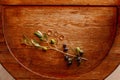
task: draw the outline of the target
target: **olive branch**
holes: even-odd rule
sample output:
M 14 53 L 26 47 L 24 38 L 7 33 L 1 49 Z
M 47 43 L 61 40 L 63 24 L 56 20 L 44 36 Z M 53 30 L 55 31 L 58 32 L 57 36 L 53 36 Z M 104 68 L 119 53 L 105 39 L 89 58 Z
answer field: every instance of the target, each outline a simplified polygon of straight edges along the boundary
M 66 44 L 63 44 L 62 46 L 63 50 L 58 49 L 57 46 L 58 41 L 53 38 L 49 40 L 48 38 L 51 34 L 52 36 L 52 31 L 50 30 L 49 29 L 47 33 L 42 33 L 42 32 L 38 30 L 39 31 L 34 32 L 34 35 L 39 38 L 40 42 L 38 42 L 34 39 L 29 38 L 25 35 L 23 35 L 22 44 L 24 44 L 28 46 L 33 46 L 42 50 L 43 51 L 54 50 L 58 52 L 63 54 L 65 59 L 66 62 L 67 60 L 67 65 L 71 65 L 74 59 L 75 60 L 76 60 L 79 66 L 82 60 L 83 60 L 87 61 L 85 60 L 89 60 L 85 58 L 83 56 L 84 53 L 83 50 L 78 47 L 77 46 L 74 50 L 72 47 L 70 47 L 75 54 L 75 55 L 68 53 L 68 49 L 69 50 Z M 63 40 L 64 36 L 62 34 L 59 39 L 62 40 Z M 53 34 L 57 37 L 58 36 L 58 32 L 56 32 Z M 48 46 L 44 46 L 40 44 L 41 42 L 42 43 L 48 44 L 46 45 Z

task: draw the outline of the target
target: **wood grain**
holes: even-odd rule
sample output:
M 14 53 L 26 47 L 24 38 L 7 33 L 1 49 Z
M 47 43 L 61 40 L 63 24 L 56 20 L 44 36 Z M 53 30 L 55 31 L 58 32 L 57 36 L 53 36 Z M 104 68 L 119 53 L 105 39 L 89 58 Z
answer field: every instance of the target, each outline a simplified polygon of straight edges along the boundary
M 50 6 L 52 7 L 46 6 L 0 6 L 0 58 L 0 62 L 7 70 L 16 80 L 53 80 L 57 78 L 60 78 L 60 80 L 93 80 L 91 79 L 98 80 L 102 80 L 112 72 L 120 62 L 120 11 L 117 15 L 117 13 L 120 9 L 120 8 L 116 7 L 108 7 L 109 6 L 118 5 L 120 4 L 119 0 L 100 0 L 102 1 L 94 0 L 67 0 L 65 1 L 61 0 L 57 1 L 49 0 L 42 1 L 44 0 L 32 0 L 34 1 L 27 0 L 21 1 L 23 0 L 0 0 L 0 4 L 7 5 L 48 5 L 46 4 L 53 5 L 90 5 L 95 7 L 93 7 L 83 6 L 84 7 L 76 6 Z M 85 56 L 90 60 L 86 62 L 85 62 L 79 67 L 76 70 L 79 70 L 75 73 L 75 67 L 76 68 L 75 63 L 67 72 L 65 65 L 66 66 L 63 60 L 61 60 L 62 56 L 53 51 L 47 53 L 43 55 L 40 55 L 41 52 L 37 51 L 34 51 L 35 55 L 32 55 L 34 49 L 31 49 L 27 48 L 23 49 L 23 46 L 20 45 L 20 40 L 22 36 L 21 33 L 22 32 L 29 35 L 29 37 L 34 37 L 32 33 L 33 32 L 38 29 L 44 30 L 45 32 L 47 27 L 54 29 L 56 29 L 67 37 L 68 38 L 64 40 L 66 40 L 70 39 L 75 45 L 73 46 L 78 46 L 78 43 L 82 45 L 80 45 L 85 51 Z M 33 70 L 43 75 L 46 75 L 50 77 L 55 77 L 54 79 L 45 77 L 39 76 L 27 70 L 17 62 L 14 58 L 10 53 L 7 46 L 6 47 L 5 37 L 11 50 L 21 63 Z M 46 61 L 45 55 L 51 57 L 47 59 Z M 73 33 L 77 34 L 81 36 L 77 37 Z M 94 5 L 98 6 L 101 5 L 104 7 L 96 7 Z M 118 26 L 116 30 L 116 27 L 116 26 L 118 22 Z M 3 32 L 3 28 L 5 29 L 4 34 Z M 115 33 L 117 30 L 116 36 L 115 38 Z M 73 35 L 69 35 L 69 33 L 72 33 L 72 34 Z M 57 60 L 53 59 L 57 57 Z M 39 64 L 43 64 L 41 65 L 39 67 Z M 38 61 L 38 60 L 42 60 L 43 61 Z M 74 68 L 73 71 L 71 68 Z M 109 5 L 106 7 L 105 5 Z M 61 41 L 61 43 L 59 45 L 63 43 Z M 77 39 L 80 38 L 80 40 Z M 90 56 L 93 55 L 95 56 Z M 42 63 L 44 62 L 45 64 Z
M 114 7 L 73 7 L 69 6 L 65 7 L 59 6 L 60 7 L 54 6 L 55 7 L 43 6 L 31 6 L 26 7 L 24 6 L 16 6 L 18 7 L 11 6 L 8 6 L 4 7 L 4 15 L 3 19 L 4 23 L 4 34 L 10 48 L 21 63 L 33 70 L 43 75 L 46 75 L 51 77 L 66 78 L 70 78 L 72 79 L 77 77 L 79 79 L 90 79 L 88 78 L 95 79 L 105 78 L 104 77 L 99 75 L 104 73 L 98 70 L 102 69 L 100 68 L 96 68 L 95 73 L 93 69 L 94 67 L 95 69 L 96 65 L 100 64 L 108 52 L 111 47 L 112 43 L 114 39 L 116 27 L 116 8 Z M 21 32 L 22 33 L 24 33 L 32 37 L 32 32 L 33 32 L 38 29 L 41 29 L 42 31 L 46 31 L 47 27 L 48 28 L 56 29 L 67 37 L 65 40 L 66 40 L 70 39 L 74 44 L 74 46 L 78 46 L 78 42 L 85 51 L 85 55 L 89 60 L 76 69 L 76 66 L 73 65 L 68 71 L 64 62 L 61 58 L 62 58 L 62 55 L 52 51 L 47 53 L 43 55 L 41 54 L 40 56 L 40 52 L 33 49 L 25 49 L 20 44 L 20 40 L 22 36 Z M 39 78 L 39 76 L 36 76 L 26 70 L 15 61 L 8 51 L 4 51 L 1 57 L 1 62 L 5 64 L 2 64 L 13 74 L 15 78 L 20 79 L 30 78 L 34 79 L 35 78 Z M 91 75 L 91 77 L 89 76 L 87 77 L 90 73 L 95 74 L 97 75 L 95 77 Z M 45 55 L 51 57 L 46 60 Z M 73 34 L 78 34 L 82 36 L 77 36 Z M 3 54 L 6 58 L 2 58 Z M 7 58 L 8 54 L 11 57 Z M 31 59 L 32 57 L 32 63 L 30 63 Z M 71 35 L 67 34 L 71 32 Z M 33 50 L 35 55 L 31 55 L 33 54 Z M 105 75 L 108 72 L 104 72 Z M 63 27 L 67 29 L 64 30 Z M 92 72 L 87 72 L 90 71 L 93 70 Z M 43 64 L 44 65 L 39 65 L 39 64 Z M 80 74 L 75 74 L 75 73 L 79 73 Z M 61 41 L 61 43 L 59 45 L 63 43 Z M 42 79 L 41 76 L 40 79 Z M 10 35 L 13 34 L 15 35 Z M 56 58 L 58 59 L 53 59 Z M 105 65 L 108 63 L 104 64 Z M 70 69 L 73 68 L 75 69 Z M 87 74 L 82 74 L 85 73 Z M 60 75 L 63 74 L 65 75 Z
M 118 0 L 1 0 L 1 4 L 8 5 L 120 5 L 120 1 Z

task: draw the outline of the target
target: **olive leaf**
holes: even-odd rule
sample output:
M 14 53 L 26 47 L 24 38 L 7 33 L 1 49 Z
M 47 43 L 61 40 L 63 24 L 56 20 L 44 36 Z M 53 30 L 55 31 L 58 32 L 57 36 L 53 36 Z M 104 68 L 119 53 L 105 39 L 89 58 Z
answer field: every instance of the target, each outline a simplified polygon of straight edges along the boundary
M 39 38 L 42 38 L 43 36 L 42 32 L 40 32 L 39 30 L 33 33 Z
M 74 48 L 74 49 L 70 46 L 69 45 L 70 49 L 71 50 L 76 54 L 72 55 L 74 54 L 70 54 L 68 53 L 69 49 L 66 44 L 63 44 L 63 50 L 58 49 L 57 46 L 58 42 L 58 38 L 56 36 L 55 40 L 54 38 L 51 38 L 49 41 L 48 37 L 49 35 L 45 33 L 42 33 L 42 32 L 38 30 L 39 31 L 34 32 L 34 35 L 38 37 L 40 41 L 41 42 L 37 42 L 35 39 L 31 39 L 27 37 L 24 35 L 23 36 L 23 43 L 30 46 L 33 46 L 40 49 L 44 51 L 51 50 L 49 49 L 55 50 L 65 55 L 65 61 L 67 61 L 67 64 L 70 66 L 72 64 L 73 60 L 76 60 L 79 67 L 79 65 L 80 65 L 82 60 L 83 60 L 87 61 L 88 59 L 83 57 L 84 51 L 79 47 Z M 40 44 L 42 43 L 45 43 L 45 45 Z
M 23 35 L 22 43 L 26 45 L 32 46 L 31 40 L 25 35 Z
M 46 33 L 43 33 L 43 38 L 47 40 L 48 40 L 48 37 Z
M 31 39 L 31 43 L 36 47 L 41 48 L 41 45 L 35 40 Z

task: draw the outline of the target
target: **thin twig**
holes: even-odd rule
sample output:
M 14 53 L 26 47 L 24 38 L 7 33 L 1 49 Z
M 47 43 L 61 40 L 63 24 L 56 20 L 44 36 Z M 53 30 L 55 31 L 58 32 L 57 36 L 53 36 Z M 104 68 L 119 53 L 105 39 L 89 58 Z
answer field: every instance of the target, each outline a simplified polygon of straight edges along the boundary
M 64 52 L 63 51 L 58 49 L 56 45 L 57 44 L 52 44 L 51 46 L 48 40 L 49 39 L 44 39 L 44 42 L 47 43 L 48 46 L 46 47 L 49 49 L 57 51 L 65 55 L 67 55 L 74 58 L 78 56 L 71 54 Z M 35 44 L 31 46 L 34 46 L 40 48 L 42 48 L 41 44 L 40 46 L 39 43 L 33 41 L 35 40 L 32 39 L 30 40 L 32 44 Z M 23 37 L 27 40 L 29 41 L 29 37 L 28 39 L 25 35 Z M 83 60 L 89 60 L 83 57 L 80 58 Z M 72 47 L 70 45 L 70 47 L 72 50 L 74 52 Z M 70 44 L 71 44 L 71 43 L 70 42 Z
M 72 57 L 76 57 L 77 56 L 67 53 L 66 53 L 56 48 L 50 47 L 49 49 L 55 50 L 59 52 L 65 54 L 63 55 L 68 55 Z

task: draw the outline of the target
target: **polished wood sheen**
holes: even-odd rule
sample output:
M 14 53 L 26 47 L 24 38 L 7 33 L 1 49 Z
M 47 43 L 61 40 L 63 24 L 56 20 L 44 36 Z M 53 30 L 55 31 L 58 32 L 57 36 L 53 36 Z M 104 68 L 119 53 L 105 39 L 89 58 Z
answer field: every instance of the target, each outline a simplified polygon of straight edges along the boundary
M 120 1 L 118 0 L 98 0 L 100 1 L 96 0 L 1 0 L 1 4 L 7 5 L 5 4 L 10 5 L 120 5 Z
M 12 51 L 16 58 L 24 65 L 33 71 L 34 71 L 42 75 L 44 75 L 50 77 L 68 77 L 79 76 L 79 75 L 90 71 L 95 68 L 98 64 L 100 64 L 109 51 L 113 42 L 116 30 L 115 22 L 116 18 L 116 8 L 112 8 L 106 7 L 108 8 L 100 7 L 102 8 L 96 7 L 61 7 L 47 6 L 49 7 L 44 6 L 26 7 L 22 6 L 16 7 L 12 7 L 8 6 L 10 7 L 5 7 L 4 12 L 4 31 L 5 37 L 9 47 Z M 40 51 L 40 50 L 26 48 L 23 46 L 21 46 L 21 41 L 23 34 L 30 36 L 34 38 L 33 36 L 32 36 L 35 31 L 38 30 L 45 32 L 50 29 L 54 31 L 58 30 L 57 31 L 61 34 L 65 36 L 65 40 L 61 42 L 59 41 L 58 47 L 61 47 L 64 42 L 69 45 L 73 47 L 79 46 L 80 47 L 85 51 L 85 56 L 89 60 L 85 62 L 79 67 L 76 66 L 75 63 L 71 67 L 67 67 L 63 57 L 65 57 L 58 52 L 48 51 L 45 53 Z M 13 35 L 10 34 L 15 34 Z
M 68 4 L 74 4 L 74 6 L 72 5 L 61 6 L 49 5 L 38 5 L 39 1 L 37 3 L 37 0 L 32 2 L 32 3 L 28 1 L 11 0 L 5 1 L 5 0 L 1 2 L 6 5 L 2 6 L 0 6 L 0 41 L 0 61 L 2 64 L 15 79 L 20 80 L 54 80 L 58 79 L 63 80 L 84 80 L 88 79 L 93 80 L 91 79 L 101 80 L 108 76 L 116 67 L 120 62 L 120 48 L 119 44 L 120 44 L 120 31 L 119 18 L 120 20 L 119 8 L 115 6 L 75 6 L 76 2 L 83 4 L 83 5 L 87 4 L 87 1 L 82 1 L 76 0 L 68 2 Z M 42 51 L 32 47 L 28 47 L 21 45 L 21 41 L 23 34 L 28 35 L 26 36 L 37 39 L 36 38 L 33 34 L 36 30 L 40 30 L 43 32 L 45 32 L 50 29 L 54 31 L 57 31 L 65 37 L 63 41 L 59 41 L 59 43 L 57 46 L 61 49 L 62 44 L 67 42 L 68 46 L 70 46 L 74 47 L 78 46 L 82 48 L 85 52 L 84 56 L 89 60 L 87 61 L 83 61 L 81 65 L 78 67 L 75 62 L 73 62 L 73 66 L 67 67 L 62 54 L 52 50 L 50 50 L 46 52 L 42 52 Z M 99 3 L 95 0 L 91 0 L 90 4 L 93 5 L 98 5 L 103 3 L 103 5 L 114 5 L 118 4 L 117 0 L 111 0 L 104 2 L 106 1 L 100 1 Z M 45 2 L 44 0 L 42 4 L 46 4 L 47 4 L 47 2 L 50 4 L 55 4 L 55 2 L 47 0 L 46 3 Z M 62 1 L 60 2 L 56 2 L 56 4 L 65 4 L 67 3 Z M 37 6 L 30 6 L 35 3 L 36 5 Z M 32 4 L 27 6 L 23 6 L 27 4 Z M 24 5 L 17 5 L 19 4 L 23 4 L 24 2 Z M 9 5 L 8 7 L 7 5 L 8 3 Z M 14 6 L 11 4 L 15 4 Z

